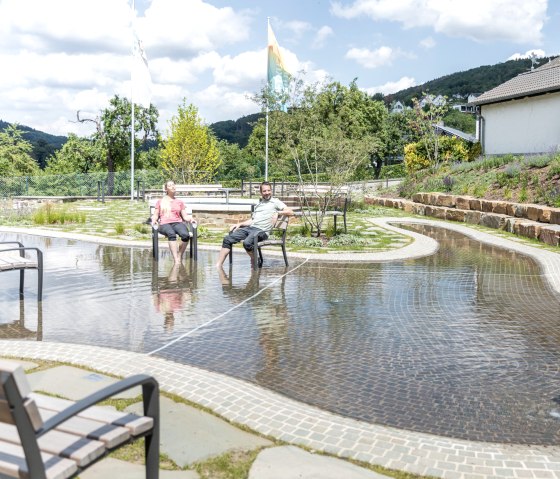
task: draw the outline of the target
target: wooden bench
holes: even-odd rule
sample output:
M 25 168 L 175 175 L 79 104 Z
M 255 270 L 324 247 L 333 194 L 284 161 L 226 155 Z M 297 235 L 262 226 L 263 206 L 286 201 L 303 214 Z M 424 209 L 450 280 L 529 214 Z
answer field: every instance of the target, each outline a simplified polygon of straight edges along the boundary
M 287 257 L 285 245 L 288 225 L 289 223 L 290 217 L 286 215 L 279 215 L 273 226 L 273 228 L 266 240 L 258 241 L 258 234 L 255 238 L 255 242 L 253 248 L 253 269 L 261 268 L 263 263 L 262 248 L 268 246 L 280 246 L 282 250 L 284 260 L 286 268 L 289 265 Z M 230 267 L 233 261 L 232 252 L 229 255 Z
M 110 452 L 141 437 L 145 437 L 146 479 L 157 479 L 159 471 L 159 386 L 155 379 L 146 375 L 135 375 L 108 386 L 77 402 L 32 393 L 23 369 L 17 362 L 0 360 L 0 477 L 11 477 L 21 479 L 64 479 L 74 477 Z M 144 411 L 142 416 L 117 411 L 110 408 L 95 406 L 100 402 L 114 395 L 140 385 L 142 389 Z
M 176 184 L 176 193 L 178 196 L 182 194 L 185 195 L 190 195 L 194 193 L 217 194 L 225 194 L 229 192 L 225 190 L 221 184 Z M 161 190 L 145 190 L 148 194 L 148 199 L 150 199 L 152 195 L 162 196 L 166 194 L 165 184 L 163 185 Z
M 21 242 L 15 241 L 2 241 L 0 245 L 18 245 L 15 247 L 7 248 L 0 246 L 0 272 L 15 270 L 20 270 L 20 280 L 19 297 L 23 300 L 24 294 L 25 269 L 36 269 L 38 273 L 38 291 L 37 293 L 38 301 L 42 301 L 43 277 L 43 255 L 40 249 L 33 247 L 25 247 Z M 36 251 L 36 260 L 25 257 L 25 251 Z

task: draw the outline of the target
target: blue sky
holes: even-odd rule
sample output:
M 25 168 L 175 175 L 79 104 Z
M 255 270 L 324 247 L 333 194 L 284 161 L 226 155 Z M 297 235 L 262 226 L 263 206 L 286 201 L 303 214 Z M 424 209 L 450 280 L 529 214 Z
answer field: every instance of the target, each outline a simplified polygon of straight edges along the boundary
M 505 61 L 515 55 L 522 56 L 534 50 L 543 55 L 560 54 L 560 1 L 555 0 L 225 0 L 136 0 L 136 28 L 144 44 L 152 80 L 152 101 L 161 112 L 160 127 L 165 135 L 167 123 L 183 100 L 195 104 L 206 122 L 233 119 L 259 110 L 249 97 L 264 85 L 266 70 L 267 16 L 270 21 L 291 72 L 305 71 L 308 81 L 319 81 L 329 77 L 346 84 L 357 77 L 359 87 L 370 93 L 381 92 L 386 94 L 458 71 Z M 4 71 L 0 78 L 0 119 L 20 123 L 54 134 L 89 134 L 87 127 L 74 122 L 77 110 L 92 117 L 98 115 L 114 94 L 130 96 L 131 43 L 131 0 L 0 0 L 0 59 Z

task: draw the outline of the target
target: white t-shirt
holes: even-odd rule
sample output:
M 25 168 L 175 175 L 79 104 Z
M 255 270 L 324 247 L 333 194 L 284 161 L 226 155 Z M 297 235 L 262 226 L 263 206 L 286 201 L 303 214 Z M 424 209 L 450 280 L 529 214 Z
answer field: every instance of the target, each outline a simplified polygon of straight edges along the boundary
M 274 214 L 288 207 L 279 199 L 272 197 L 270 200 L 266 201 L 262 199 L 260 201 L 256 206 L 253 213 L 251 226 L 255 227 L 267 232 L 271 232 L 273 225 L 272 218 Z

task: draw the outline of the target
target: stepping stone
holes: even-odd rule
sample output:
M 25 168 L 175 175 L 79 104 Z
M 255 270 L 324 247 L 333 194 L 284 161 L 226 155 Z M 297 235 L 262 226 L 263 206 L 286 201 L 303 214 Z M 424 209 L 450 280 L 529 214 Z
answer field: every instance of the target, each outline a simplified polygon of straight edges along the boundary
M 118 379 L 113 378 L 100 374 L 69 366 L 58 366 L 40 372 L 32 373 L 27 376 L 32 390 L 45 392 L 58 395 L 71 400 L 79 400 L 108 385 L 118 382 Z M 141 388 L 140 386 L 118 394 L 114 398 L 134 398 L 141 394 Z
M 30 361 L 17 359 L 11 358 L 4 358 L 7 360 L 15 362 L 19 364 L 23 367 L 24 371 L 27 371 L 35 368 L 38 367 L 38 364 Z
M 165 397 L 160 397 L 161 433 L 161 452 L 166 454 L 181 467 L 235 450 L 251 450 L 259 447 L 272 445 L 271 441 L 241 430 L 210 414 L 184 404 L 173 401 Z M 142 404 L 138 403 L 130 406 L 125 410 L 129 412 L 142 413 Z
M 120 460 L 114 459 L 109 457 L 102 460 L 92 466 L 85 471 L 79 474 L 80 479 L 105 479 L 109 478 L 128 479 L 145 479 L 145 467 L 142 465 L 134 464 Z M 159 479 L 199 479 L 200 476 L 194 471 L 178 471 L 160 470 Z
M 249 479 L 370 479 L 386 479 L 388 477 L 340 459 L 310 453 L 294 446 L 282 446 L 267 449 L 261 452 L 257 457 L 250 470 Z

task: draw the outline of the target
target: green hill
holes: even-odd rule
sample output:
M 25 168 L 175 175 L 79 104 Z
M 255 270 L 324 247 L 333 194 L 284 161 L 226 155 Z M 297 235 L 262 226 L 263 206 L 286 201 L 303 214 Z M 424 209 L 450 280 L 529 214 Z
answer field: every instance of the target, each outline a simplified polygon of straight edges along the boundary
M 67 136 L 57 136 L 45 133 L 23 125 L 18 125 L 18 129 L 24 132 L 24 138 L 32 144 L 33 148 L 31 155 L 37 162 L 41 168 L 44 168 L 46 159 L 57 150 L 62 147 L 67 140 Z M 0 119 L 0 131 L 3 131 L 11 124 Z
M 412 104 L 411 100 L 415 97 L 419 98 L 423 92 L 435 95 L 443 95 L 451 98 L 455 95 L 461 95 L 465 100 L 469 94 L 481 94 L 505 82 L 518 75 L 531 69 L 531 59 L 522 59 L 520 60 L 513 60 L 493 65 L 482 66 L 464 71 L 458 72 L 438 78 L 417 86 L 408 88 L 384 97 L 385 102 L 389 104 L 397 100 L 408 106 Z M 541 65 L 556 57 L 537 58 L 535 67 Z
M 242 148 L 246 146 L 252 131 L 253 125 L 262 115 L 261 113 L 257 113 L 245 116 L 244 116 L 235 121 L 233 120 L 222 121 L 211 124 L 210 127 L 213 131 L 218 139 L 227 141 L 230 143 L 237 143 Z

